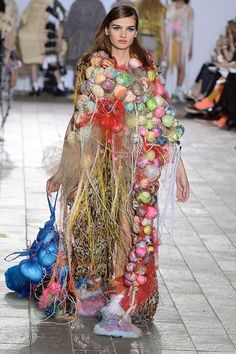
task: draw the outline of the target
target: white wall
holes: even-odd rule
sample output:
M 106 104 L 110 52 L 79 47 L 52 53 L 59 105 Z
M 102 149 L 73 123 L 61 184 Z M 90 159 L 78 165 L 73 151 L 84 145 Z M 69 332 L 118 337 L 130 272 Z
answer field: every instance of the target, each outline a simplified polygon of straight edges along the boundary
M 212 52 L 215 46 L 216 40 L 219 34 L 225 32 L 225 26 L 227 21 L 236 17 L 236 0 L 191 0 L 191 4 L 194 10 L 195 17 L 194 24 L 194 37 L 193 58 L 191 62 L 191 67 L 189 71 L 190 78 L 190 82 L 194 82 L 193 81 L 201 64 L 209 59 Z
M 187 78 L 186 82 L 187 86 L 191 86 L 202 63 L 208 60 L 214 48 L 216 40 L 219 34 L 224 32 L 225 25 L 227 21 L 235 17 L 236 17 L 236 0 L 191 0 L 190 3 L 194 10 L 194 34 L 193 57 L 187 70 Z M 29 2 L 29 0 L 20 0 L 18 3 L 20 14 L 24 9 Z M 114 0 L 102 0 L 103 4 L 108 12 L 113 1 Z M 66 9 L 68 9 L 74 0 L 61 0 Z M 165 4 L 172 0 L 161 0 Z

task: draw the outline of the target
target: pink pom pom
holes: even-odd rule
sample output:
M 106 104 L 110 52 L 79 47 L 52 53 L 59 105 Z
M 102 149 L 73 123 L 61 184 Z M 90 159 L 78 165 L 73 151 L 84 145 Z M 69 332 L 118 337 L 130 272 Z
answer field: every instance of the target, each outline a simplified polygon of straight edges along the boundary
M 54 282 L 50 284 L 49 283 L 48 289 L 50 293 L 54 295 L 58 295 L 60 293 L 61 289 L 61 285 L 59 283 L 55 282 Z
M 40 297 L 39 302 L 39 308 L 43 310 L 47 308 L 50 303 L 51 297 L 48 289 L 45 289 Z
M 148 205 L 150 206 L 147 206 L 147 214 L 145 216 L 146 218 L 151 219 L 155 218 L 158 214 L 158 211 L 156 207 L 152 206 Z
M 148 129 L 146 127 L 142 126 L 140 127 L 139 127 L 138 132 L 141 136 L 145 136 L 144 137 L 148 135 Z
M 139 285 L 144 285 L 147 281 L 147 280 L 146 276 L 142 275 L 138 275 L 136 280 Z
M 135 252 L 136 252 L 136 254 L 137 256 L 142 258 L 146 255 L 147 251 L 148 250 L 144 247 L 138 247 Z
M 155 137 L 157 137 L 161 136 L 161 132 L 160 129 L 156 128 L 154 128 L 153 131 L 155 133 Z
M 146 166 L 147 166 L 148 162 L 149 162 L 147 158 L 143 156 L 141 156 L 138 158 L 137 165 L 138 167 L 142 169 L 143 168 Z
M 158 108 L 157 106 L 154 112 L 155 117 L 160 118 L 164 116 L 165 115 L 165 111 L 163 107 L 162 106 L 158 106 Z
M 156 82 L 155 87 L 155 92 L 156 94 L 161 96 L 165 93 L 165 89 L 163 85 L 159 82 Z
M 134 69 L 135 69 L 142 66 L 141 60 L 140 62 L 139 60 L 135 58 L 131 58 L 131 60 L 129 62 L 130 67 Z

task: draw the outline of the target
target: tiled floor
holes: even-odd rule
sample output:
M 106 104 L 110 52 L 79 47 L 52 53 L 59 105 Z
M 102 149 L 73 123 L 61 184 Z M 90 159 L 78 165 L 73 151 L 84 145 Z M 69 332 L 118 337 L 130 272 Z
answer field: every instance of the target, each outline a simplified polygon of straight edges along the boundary
M 236 353 L 236 167 L 235 132 L 222 131 L 203 121 L 183 119 L 186 131 L 183 141 L 183 156 L 191 185 L 191 197 L 188 204 L 176 207 L 175 239 L 172 247 L 165 228 L 160 249 L 159 287 L 160 291 L 160 304 L 153 324 L 143 325 L 143 337 L 137 340 L 129 340 L 105 338 L 91 334 L 96 319 L 78 320 L 70 324 L 66 323 L 44 322 L 35 305 L 25 300 L 18 300 L 15 295 L 6 289 L 3 274 L 8 265 L 3 259 L 6 254 L 24 248 L 27 242 L 34 239 L 40 226 L 49 218 L 45 190 L 46 175 L 41 167 L 42 148 L 63 138 L 64 132 L 72 110 L 72 104 L 54 98 L 54 102 L 20 101 L 15 102 L 6 125 L 5 140 L 0 149 L 0 238 L 1 242 L 0 255 L 0 353 L 43 354 L 99 353 L 134 354 L 149 354 L 160 353 L 164 354 L 223 353 L 227 354 Z

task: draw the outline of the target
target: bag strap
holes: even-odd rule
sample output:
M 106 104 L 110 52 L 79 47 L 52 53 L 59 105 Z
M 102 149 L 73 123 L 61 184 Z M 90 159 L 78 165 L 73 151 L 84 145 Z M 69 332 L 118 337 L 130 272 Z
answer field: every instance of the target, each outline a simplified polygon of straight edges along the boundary
M 36 241 L 34 241 L 29 249 L 25 251 L 18 251 L 11 253 L 4 258 L 5 261 L 11 261 L 17 259 L 19 257 L 27 256 L 31 256 L 32 254 L 36 252 L 38 247 Z M 16 256 L 10 259 L 8 258 L 14 255 L 16 255 Z
M 57 192 L 54 203 L 54 204 L 53 206 L 50 198 L 47 194 L 47 198 L 49 209 L 51 214 L 50 216 L 50 220 L 53 220 L 53 224 L 55 221 L 55 214 L 56 206 L 58 195 L 59 192 Z

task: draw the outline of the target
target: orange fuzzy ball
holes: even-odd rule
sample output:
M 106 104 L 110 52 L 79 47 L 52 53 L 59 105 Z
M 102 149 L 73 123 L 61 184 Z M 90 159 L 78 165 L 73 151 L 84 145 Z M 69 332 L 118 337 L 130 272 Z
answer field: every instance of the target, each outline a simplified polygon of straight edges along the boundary
M 114 94 L 115 98 L 121 101 L 124 100 L 125 97 L 127 93 L 127 89 L 124 87 L 120 85 L 116 85 L 114 89 Z

